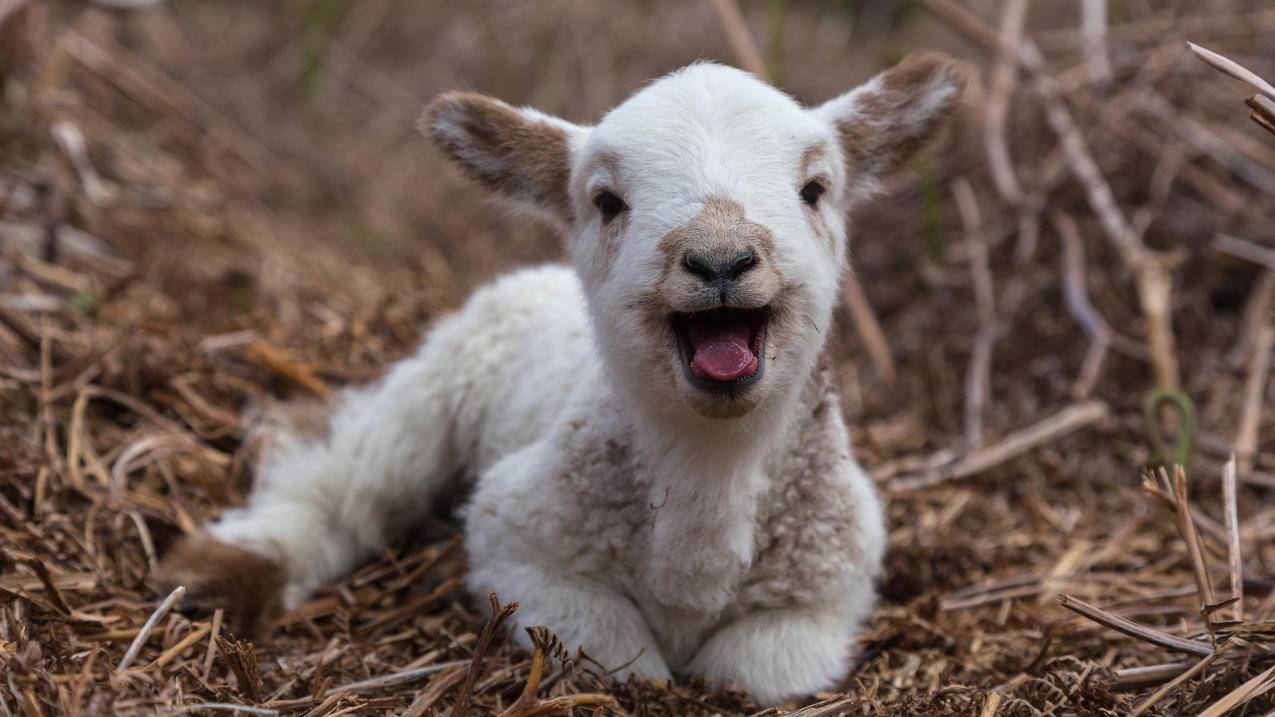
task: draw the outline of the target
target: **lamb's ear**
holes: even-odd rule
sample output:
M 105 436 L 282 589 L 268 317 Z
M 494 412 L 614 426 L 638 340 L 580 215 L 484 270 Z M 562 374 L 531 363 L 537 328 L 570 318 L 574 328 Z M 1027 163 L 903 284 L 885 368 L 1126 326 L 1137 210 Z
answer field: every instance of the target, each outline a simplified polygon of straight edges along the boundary
M 502 196 L 541 211 L 560 221 L 568 221 L 571 212 L 568 191 L 572 149 L 579 146 L 588 129 L 529 109 L 517 108 L 482 94 L 454 92 L 441 95 L 432 102 L 420 120 L 420 130 L 470 176 Z
M 912 53 L 898 64 L 859 87 L 810 111 L 838 128 L 847 163 L 848 193 L 852 202 L 870 195 L 879 189 L 881 180 L 904 165 L 939 132 L 958 107 L 970 71 L 966 65 L 940 53 Z

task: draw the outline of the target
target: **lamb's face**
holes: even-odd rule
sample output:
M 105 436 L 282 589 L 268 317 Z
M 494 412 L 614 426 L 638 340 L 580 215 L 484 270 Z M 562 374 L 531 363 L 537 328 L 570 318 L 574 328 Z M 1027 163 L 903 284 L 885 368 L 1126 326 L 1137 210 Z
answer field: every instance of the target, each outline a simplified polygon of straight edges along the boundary
M 743 415 L 806 377 L 826 334 L 844 261 L 844 165 L 837 130 L 773 88 L 734 68 L 695 64 L 646 88 L 609 114 L 589 132 L 575 159 L 570 187 L 572 214 L 572 255 L 584 281 L 603 352 L 631 386 L 662 405 L 688 406 L 701 415 L 723 419 Z
M 709 63 L 687 67 L 643 89 L 590 129 L 474 95 L 445 95 L 432 106 L 425 129 L 472 175 L 508 196 L 543 209 L 569 231 L 571 255 L 583 282 L 603 359 L 628 395 L 664 411 L 679 406 L 709 418 L 734 419 L 800 389 L 825 341 L 846 256 L 844 211 L 874 190 L 882 175 L 907 160 L 951 110 L 960 91 L 960 74 L 952 62 L 933 55 L 910 60 L 854 91 L 810 111 L 747 73 Z

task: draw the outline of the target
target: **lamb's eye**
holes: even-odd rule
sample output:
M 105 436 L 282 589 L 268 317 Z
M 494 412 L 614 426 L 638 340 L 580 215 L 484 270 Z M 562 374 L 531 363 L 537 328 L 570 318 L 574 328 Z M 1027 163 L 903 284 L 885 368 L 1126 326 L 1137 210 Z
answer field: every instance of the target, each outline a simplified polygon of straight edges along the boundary
M 595 195 L 594 204 L 602 214 L 603 223 L 609 223 L 627 208 L 625 202 L 612 192 L 604 190 Z
M 823 184 L 817 181 L 809 181 L 800 191 L 800 195 L 803 202 L 809 206 L 815 207 L 819 200 L 826 190 Z

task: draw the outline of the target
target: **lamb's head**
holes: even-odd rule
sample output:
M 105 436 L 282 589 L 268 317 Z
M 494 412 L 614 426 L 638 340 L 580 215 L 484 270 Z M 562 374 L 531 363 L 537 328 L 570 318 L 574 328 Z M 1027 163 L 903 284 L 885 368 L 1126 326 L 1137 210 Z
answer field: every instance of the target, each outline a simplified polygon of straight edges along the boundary
M 626 395 L 652 407 L 720 419 L 737 418 L 801 389 L 825 341 L 847 255 L 845 212 L 877 189 L 883 176 L 908 161 L 954 110 L 963 84 L 962 67 L 940 54 L 915 55 L 855 90 L 810 110 L 748 73 L 714 64 L 693 64 L 647 86 L 589 128 L 479 95 L 454 93 L 436 99 L 423 121 L 423 130 L 471 176 L 518 204 L 533 207 L 568 231 L 571 257 L 582 279 L 603 358 Z

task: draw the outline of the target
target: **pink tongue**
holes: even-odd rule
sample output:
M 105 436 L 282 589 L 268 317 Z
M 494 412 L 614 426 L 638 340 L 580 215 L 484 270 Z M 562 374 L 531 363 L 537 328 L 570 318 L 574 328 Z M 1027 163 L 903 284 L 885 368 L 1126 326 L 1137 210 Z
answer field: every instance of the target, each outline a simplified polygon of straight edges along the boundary
M 732 381 L 752 375 L 757 370 L 758 360 L 749 346 L 752 335 L 751 327 L 743 320 L 726 320 L 722 321 L 694 321 L 687 328 L 687 339 L 693 352 L 690 367 L 692 372 L 697 378 L 723 382 Z

